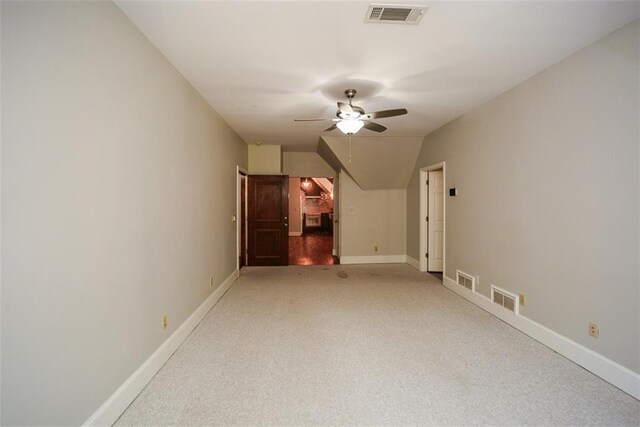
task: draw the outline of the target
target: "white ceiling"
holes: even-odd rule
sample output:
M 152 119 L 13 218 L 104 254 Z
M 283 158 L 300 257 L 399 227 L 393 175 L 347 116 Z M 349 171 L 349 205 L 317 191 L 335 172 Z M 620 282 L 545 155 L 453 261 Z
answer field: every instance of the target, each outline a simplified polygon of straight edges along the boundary
M 335 117 L 337 100 L 344 100 L 343 90 L 357 88 L 356 104 L 368 111 L 406 107 L 409 115 L 376 120 L 388 128 L 384 137 L 423 136 L 640 16 L 640 2 L 594 2 L 568 1 L 522 2 L 440 2 L 409 0 L 408 4 L 427 4 L 429 9 L 419 25 L 363 24 L 369 2 L 327 1 L 223 1 L 197 2 L 177 1 L 117 1 L 118 5 L 247 143 L 282 144 L 285 151 L 315 151 L 320 135 L 330 122 L 293 123 L 293 118 Z M 362 135 L 374 136 L 373 131 L 361 130 Z M 323 135 L 340 136 L 339 130 Z

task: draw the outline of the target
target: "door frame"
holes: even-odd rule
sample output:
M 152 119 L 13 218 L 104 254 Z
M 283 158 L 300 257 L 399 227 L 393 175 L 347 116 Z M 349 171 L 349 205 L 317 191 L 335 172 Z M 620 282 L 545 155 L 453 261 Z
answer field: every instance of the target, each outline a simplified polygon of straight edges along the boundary
M 340 220 L 340 194 L 341 194 L 339 186 L 340 184 L 339 173 L 336 172 L 333 178 L 333 193 L 334 197 L 333 199 L 334 203 L 333 212 L 333 242 L 332 255 L 339 258 L 340 256 L 340 229 L 341 225 Z
M 443 175 L 444 198 L 443 199 L 443 214 L 444 218 L 443 225 L 443 276 L 446 276 L 446 216 L 447 194 L 447 185 L 446 162 L 445 161 L 425 167 L 420 169 L 420 212 L 419 223 L 420 235 L 419 270 L 422 272 L 428 272 L 428 261 L 424 254 L 428 251 L 428 228 L 426 222 L 426 218 L 428 214 L 426 199 L 428 195 L 428 188 L 427 184 L 428 172 L 442 169 Z
M 236 203 L 236 230 L 237 234 L 236 243 L 237 250 L 236 251 L 236 271 L 240 271 L 240 256 L 244 256 L 245 260 L 244 265 L 247 265 L 246 254 L 241 254 L 242 243 L 241 241 L 242 237 L 241 232 L 242 223 L 245 222 L 245 231 L 246 229 L 247 214 L 246 209 L 244 219 L 241 214 L 241 206 L 242 198 L 245 198 L 245 207 L 246 205 L 246 191 L 243 195 L 242 190 L 241 175 L 248 176 L 248 171 L 237 164 L 236 173 L 236 181 L 237 186 L 236 191 L 237 198 Z M 245 237 L 245 249 L 246 247 L 246 236 Z

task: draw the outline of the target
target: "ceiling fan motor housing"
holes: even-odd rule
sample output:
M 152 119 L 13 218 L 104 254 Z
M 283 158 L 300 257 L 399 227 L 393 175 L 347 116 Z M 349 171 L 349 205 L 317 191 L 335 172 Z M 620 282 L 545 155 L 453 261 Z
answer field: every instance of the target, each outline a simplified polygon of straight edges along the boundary
M 356 89 L 348 89 L 344 92 L 349 101 L 349 105 L 352 110 L 351 112 L 338 110 L 336 114 L 340 119 L 347 119 L 345 120 L 353 119 L 357 119 L 361 116 L 365 114 L 364 110 L 360 107 L 352 105 L 352 100 L 355 96 L 357 92 Z
M 336 114 L 338 118 L 345 119 L 356 119 L 361 116 L 365 114 L 364 110 L 360 107 L 351 105 L 353 112 L 346 112 L 338 110 Z

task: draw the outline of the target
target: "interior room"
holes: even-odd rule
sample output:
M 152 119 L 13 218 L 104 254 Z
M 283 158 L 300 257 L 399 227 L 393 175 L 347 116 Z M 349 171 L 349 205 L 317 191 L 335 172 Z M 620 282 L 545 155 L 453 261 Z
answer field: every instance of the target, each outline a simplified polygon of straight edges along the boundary
M 333 177 L 289 177 L 289 265 L 332 265 L 340 262 L 333 254 L 333 224 L 334 220 L 333 183 Z
M 640 2 L 631 1 L 392 1 L 382 4 L 359 1 L 55 1 L 0 1 L 0 425 L 638 425 L 640 420 Z

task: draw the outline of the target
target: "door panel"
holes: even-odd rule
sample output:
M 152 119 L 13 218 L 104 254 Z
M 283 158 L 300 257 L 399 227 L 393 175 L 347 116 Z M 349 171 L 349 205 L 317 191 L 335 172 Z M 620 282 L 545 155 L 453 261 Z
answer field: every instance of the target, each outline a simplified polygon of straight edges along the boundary
M 439 272 L 443 272 L 443 255 L 444 207 L 444 178 L 442 169 L 435 171 L 429 171 L 428 176 L 429 185 L 428 186 L 428 271 Z
M 434 234 L 435 245 L 434 250 L 434 257 L 436 260 L 440 260 L 440 264 L 442 264 L 443 254 L 443 232 L 441 231 L 436 231 Z
M 282 203 L 280 203 L 281 191 L 280 183 L 263 182 L 259 182 L 254 185 L 256 190 L 255 197 L 255 220 L 262 221 L 278 221 L 282 219 Z
M 269 176 L 265 175 L 249 175 L 248 180 L 248 254 L 248 266 L 263 266 L 288 265 L 288 176 L 280 175 Z

